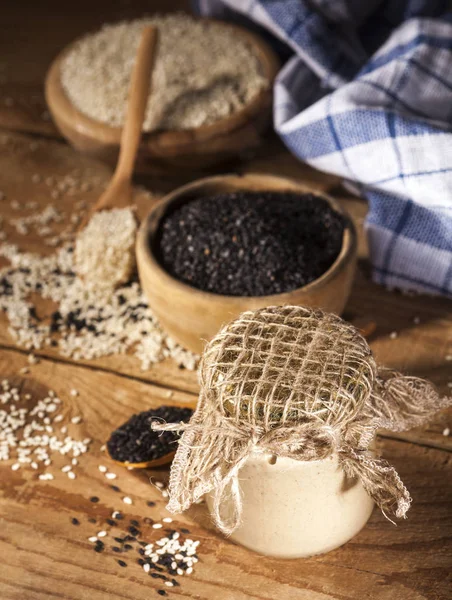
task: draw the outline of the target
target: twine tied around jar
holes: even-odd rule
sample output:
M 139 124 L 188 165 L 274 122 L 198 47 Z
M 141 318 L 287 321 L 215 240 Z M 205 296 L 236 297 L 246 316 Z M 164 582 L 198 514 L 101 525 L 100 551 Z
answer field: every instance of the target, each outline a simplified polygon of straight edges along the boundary
M 405 517 L 412 499 L 394 468 L 383 459 L 375 457 L 369 448 L 378 428 L 402 431 L 425 423 L 440 409 L 452 404 L 452 398 L 440 398 L 432 384 L 424 380 L 377 367 L 367 342 L 353 326 L 334 315 L 304 307 L 280 306 L 246 312 L 221 330 L 206 346 L 199 368 L 200 394 L 197 408 L 189 423 L 152 424 L 155 431 L 183 431 L 171 469 L 168 510 L 174 513 L 182 512 L 205 494 L 213 491 L 213 516 L 216 526 L 228 536 L 240 523 L 242 507 L 238 473 L 252 452 L 263 452 L 302 461 L 319 460 L 336 453 L 347 477 L 357 478 L 386 516 Z M 222 506 L 228 495 L 232 496 L 233 514 L 222 515 Z

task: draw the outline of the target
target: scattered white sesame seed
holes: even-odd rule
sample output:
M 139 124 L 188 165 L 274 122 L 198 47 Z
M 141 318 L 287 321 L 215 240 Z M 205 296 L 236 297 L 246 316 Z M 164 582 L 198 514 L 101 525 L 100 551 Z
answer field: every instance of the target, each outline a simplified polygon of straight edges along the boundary
M 113 511 L 112 516 L 112 518 L 116 518 L 120 513 L 119 511 Z
M 71 396 L 75 397 L 79 395 L 79 394 L 78 390 L 74 389 L 71 389 L 70 394 Z
M 157 487 L 161 489 L 164 488 L 164 483 L 159 481 L 156 481 L 155 484 Z
M 97 533 L 97 537 L 100 538 L 105 537 L 107 535 L 107 531 L 103 530 Z
M 449 436 L 450 434 L 450 429 L 451 428 L 447 427 L 443 430 L 443 433 L 442 431 L 443 436 Z
M 52 255 L 42 257 L 37 255 L 23 254 L 15 247 L 5 243 L 0 245 L 0 255 L 18 267 L 23 266 L 27 269 L 15 268 L 12 275 L 8 266 L 0 270 L 1 277 L 5 277 L 15 293 L 0 298 L 0 310 L 6 313 L 10 326 L 10 330 L 17 343 L 32 350 L 52 344 L 53 338 L 50 334 L 50 325 L 30 319 L 29 307 L 32 306 L 32 293 L 55 301 L 62 318 L 59 327 L 58 351 L 64 356 L 79 359 L 90 359 L 113 354 L 122 354 L 131 349 L 140 361 L 143 370 L 169 356 L 189 370 L 196 369 L 197 357 L 174 343 L 163 332 L 154 317 L 138 283 L 115 289 L 111 287 L 101 291 L 87 288 L 86 283 L 74 275 L 74 248 L 68 244 Z M 70 327 L 71 316 L 77 310 L 90 327 L 79 331 Z M 61 219 L 61 215 L 53 208 L 39 217 L 40 221 Z M 130 320 L 132 310 L 136 318 Z
M 72 465 L 66 465 L 62 467 L 61 470 L 63 473 L 67 473 L 72 470 Z
M 55 424 L 56 423 L 61 422 L 63 419 L 63 415 L 60 414 L 60 415 L 55 416 L 53 420 Z
M 143 566 L 143 569 L 146 573 L 150 571 L 150 565 L 147 563 L 146 562 Z
M 102 465 L 100 465 L 99 464 L 98 469 L 101 473 L 106 473 L 107 471 L 107 467 Z
M 78 460 L 75 458 L 73 458 L 71 462 L 73 466 L 79 465 L 78 464 Z
M 394 332 L 391 332 L 389 336 L 391 340 L 393 340 L 397 338 L 398 337 L 398 333 L 396 331 L 392 331 Z
M 107 479 L 113 480 L 111 479 L 116 479 L 117 477 L 116 473 L 108 472 L 104 474 Z
M 71 421 L 74 424 L 79 424 L 81 422 L 82 418 L 80 416 L 76 416 L 72 418 Z
M 177 574 L 180 575 L 184 575 L 184 571 L 180 568 L 177 569 Z
M 105 444 L 100 447 L 100 451 L 102 451 L 102 452 L 106 450 L 106 446 Z
M 70 471 L 67 474 L 68 477 L 73 480 L 74 479 L 76 478 L 76 474 L 74 472 Z
M 170 581 L 165 581 L 164 584 L 168 587 L 173 587 L 174 584 Z
M 19 469 L 20 468 L 20 464 L 18 463 L 16 463 L 11 466 L 11 470 L 15 471 Z
M 172 522 L 172 518 L 170 517 L 166 517 L 161 520 L 166 523 L 170 523 Z
M 151 526 L 155 529 L 159 529 L 163 527 L 164 526 L 160 523 L 155 523 Z
M 98 538 L 96 536 L 92 536 L 88 538 L 88 541 L 94 543 L 98 541 Z
M 193 568 L 192 567 L 188 567 L 186 570 L 186 574 L 189 575 L 193 572 Z
M 131 505 L 133 502 L 131 498 L 127 496 L 123 498 L 123 502 L 126 504 L 127 504 Z

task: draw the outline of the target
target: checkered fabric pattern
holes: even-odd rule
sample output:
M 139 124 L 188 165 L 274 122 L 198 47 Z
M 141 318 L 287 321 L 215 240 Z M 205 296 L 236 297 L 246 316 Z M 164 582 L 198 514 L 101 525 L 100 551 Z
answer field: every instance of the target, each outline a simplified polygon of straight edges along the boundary
M 197 0 L 194 7 L 202 14 L 236 21 L 263 32 L 286 60 L 276 80 L 274 92 L 274 122 L 276 130 L 290 150 L 313 167 L 341 176 L 370 201 L 366 226 L 375 281 L 386 286 L 452 296 L 452 12 L 446 12 L 450 2 L 437 0 Z

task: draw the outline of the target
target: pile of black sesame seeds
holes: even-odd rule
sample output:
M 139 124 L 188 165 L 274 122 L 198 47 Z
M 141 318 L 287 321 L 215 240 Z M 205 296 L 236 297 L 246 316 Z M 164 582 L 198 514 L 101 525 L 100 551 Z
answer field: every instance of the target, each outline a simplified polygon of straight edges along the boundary
M 189 408 L 163 405 L 156 409 L 151 409 L 134 415 L 111 434 L 107 446 L 110 457 L 119 462 L 136 463 L 146 462 L 158 459 L 175 451 L 179 435 L 175 432 L 154 432 L 151 428 L 152 422 L 187 422 L 194 412 Z
M 150 365 L 170 357 L 181 367 L 193 370 L 197 363 L 197 357 L 179 346 L 164 333 L 151 311 L 139 284 L 136 280 L 117 289 L 91 288 L 76 276 L 73 267 L 73 247 L 69 245 L 46 257 L 19 252 L 16 246 L 5 243 L 0 246 L 0 255 L 8 259 L 11 265 L 0 270 L 0 309 L 6 313 L 10 323 L 9 332 L 18 344 L 30 350 L 51 346 L 57 347 L 61 355 L 77 359 L 92 359 L 113 354 L 123 354 L 131 350 L 140 361 L 142 369 L 147 370 Z M 49 320 L 40 319 L 35 306 L 29 298 L 35 293 L 44 299 L 53 301 L 57 306 Z
M 234 296 L 258 296 L 284 293 L 306 285 L 319 277 L 331 267 L 341 250 L 345 221 L 343 216 L 331 207 L 324 198 L 308 193 L 279 192 L 265 191 L 259 192 L 239 191 L 207 196 L 201 196 L 177 207 L 165 217 L 160 230 L 156 248 L 162 266 L 174 277 L 196 288 L 213 293 Z

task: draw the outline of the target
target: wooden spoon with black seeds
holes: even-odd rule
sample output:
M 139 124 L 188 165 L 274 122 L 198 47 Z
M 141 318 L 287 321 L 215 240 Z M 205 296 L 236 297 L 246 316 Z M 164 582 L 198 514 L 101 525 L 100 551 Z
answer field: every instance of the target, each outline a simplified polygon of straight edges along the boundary
M 170 463 L 175 455 L 179 435 L 174 432 L 154 432 L 151 428 L 152 421 L 163 422 L 187 422 L 193 413 L 191 408 L 176 406 L 161 406 L 161 407 L 142 412 L 134 415 L 127 421 L 112 433 L 106 445 L 108 456 L 117 464 L 124 467 L 135 469 L 152 468 Z

